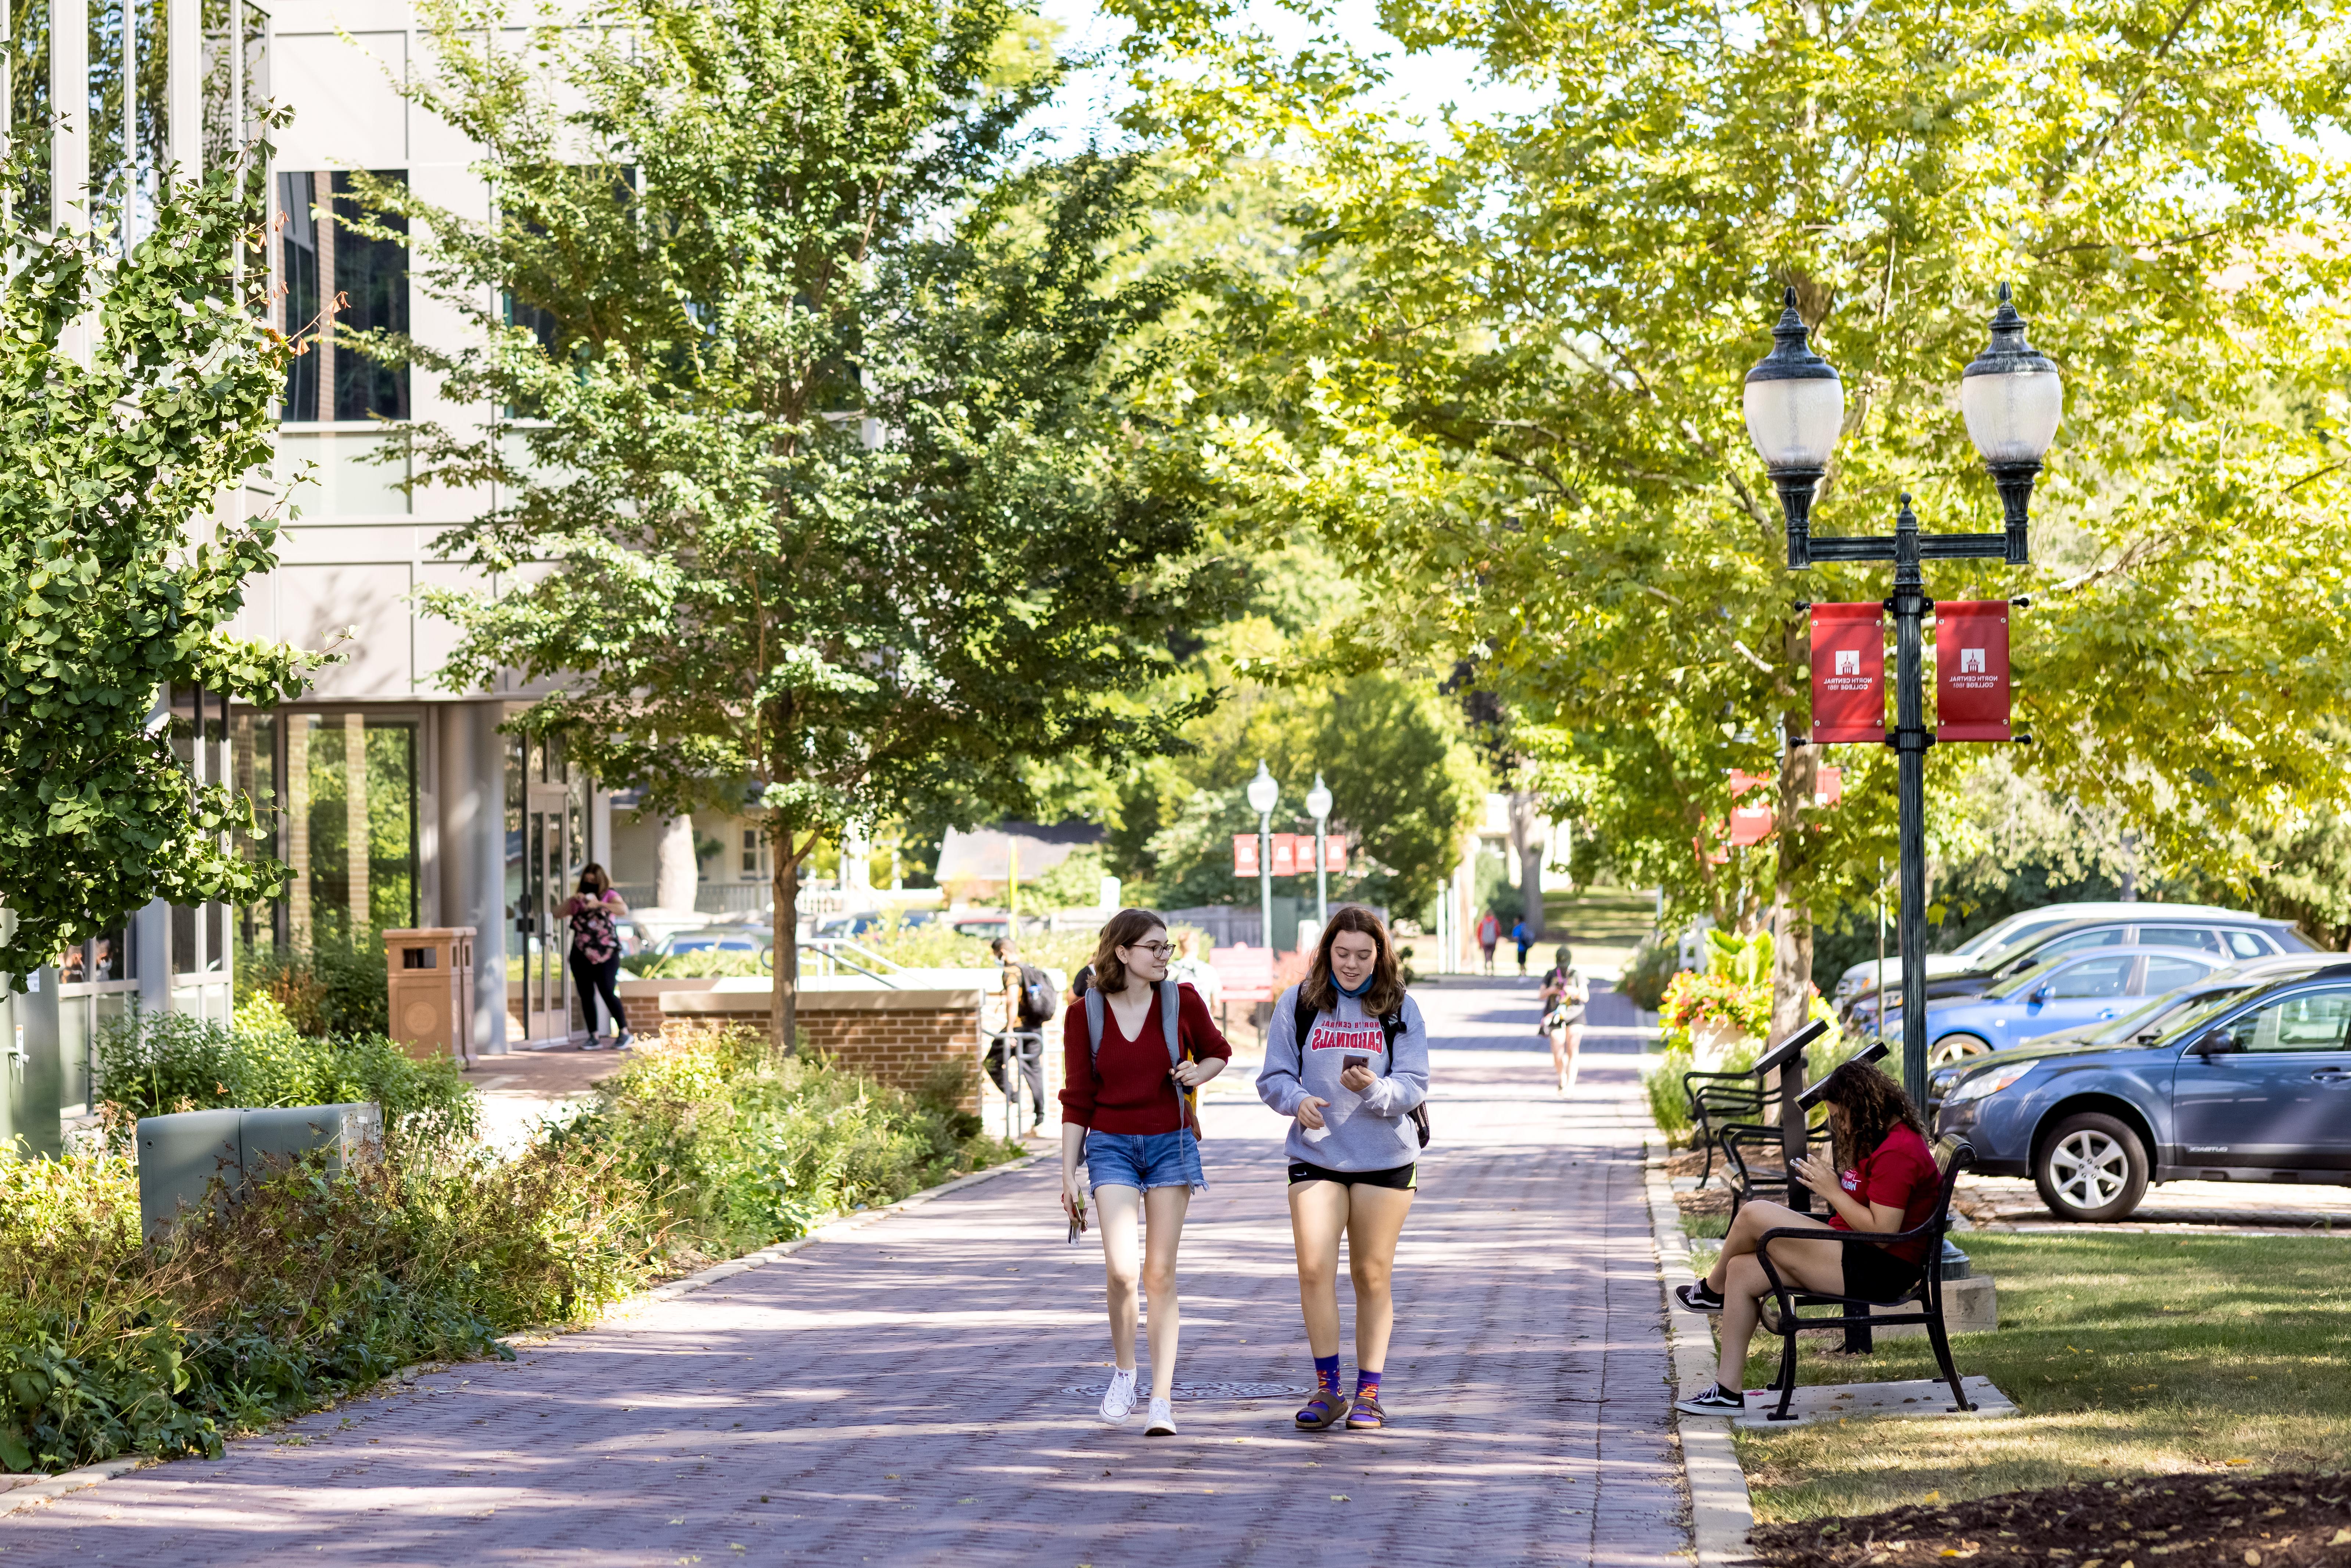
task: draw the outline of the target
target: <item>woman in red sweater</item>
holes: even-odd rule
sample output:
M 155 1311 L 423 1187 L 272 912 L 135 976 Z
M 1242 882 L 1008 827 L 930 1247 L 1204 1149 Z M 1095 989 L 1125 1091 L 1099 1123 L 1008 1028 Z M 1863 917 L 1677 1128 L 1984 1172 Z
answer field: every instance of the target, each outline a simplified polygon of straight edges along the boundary
M 1873 1064 L 1850 1061 L 1833 1071 L 1823 1085 L 1836 1147 L 1854 1166 L 1839 1173 L 1830 1163 L 1798 1159 L 1792 1170 L 1804 1186 L 1826 1199 L 1832 1212 L 1826 1222 L 1777 1204 L 1752 1201 L 1742 1206 L 1705 1281 L 1676 1288 L 1682 1303 L 1695 1311 L 1721 1312 L 1720 1358 L 1713 1385 L 1676 1402 L 1677 1409 L 1693 1414 L 1737 1414 L 1743 1406 L 1743 1377 L 1747 1351 L 1771 1283 L 1755 1255 L 1760 1236 L 1774 1228 L 1901 1233 L 1926 1223 L 1940 1196 L 1941 1174 L 1926 1139 L 1924 1122 L 1901 1088 Z M 1770 1242 L 1771 1261 L 1792 1286 L 1877 1301 L 1899 1300 L 1922 1279 L 1928 1244 L 1924 1239 L 1860 1245 L 1791 1237 Z
M 1136 1399 L 1137 1220 L 1148 1220 L 1140 1281 L 1150 1301 L 1149 1336 L 1154 1365 L 1146 1435 L 1173 1435 L 1171 1396 L 1180 1321 L 1176 1272 L 1177 1249 L 1192 1189 L 1207 1186 L 1198 1151 L 1193 1092 L 1222 1071 L 1231 1052 L 1196 989 L 1166 980 L 1171 945 L 1164 920 L 1148 911 L 1126 908 L 1103 925 L 1092 966 L 1093 990 L 1069 1009 L 1065 1030 L 1066 1083 L 1063 1092 L 1062 1202 L 1072 1222 L 1083 1224 L 1087 1204 L 1076 1171 L 1081 1157 L 1087 1167 L 1105 1255 L 1109 1312 L 1116 1366 L 1100 1412 L 1111 1423 L 1123 1422 Z M 1171 1009 L 1176 1020 L 1176 1051 L 1172 1061 L 1165 1024 Z

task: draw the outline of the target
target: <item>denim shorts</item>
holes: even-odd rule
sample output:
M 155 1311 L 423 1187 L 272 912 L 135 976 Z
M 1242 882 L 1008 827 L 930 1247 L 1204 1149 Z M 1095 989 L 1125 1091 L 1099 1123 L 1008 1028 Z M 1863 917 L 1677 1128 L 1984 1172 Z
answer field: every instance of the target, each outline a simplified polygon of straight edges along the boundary
M 1105 1186 L 1126 1186 L 1141 1190 L 1181 1185 L 1206 1191 L 1207 1184 L 1196 1139 L 1186 1130 L 1156 1134 L 1122 1134 L 1089 1130 L 1084 1145 L 1090 1176 L 1090 1190 Z

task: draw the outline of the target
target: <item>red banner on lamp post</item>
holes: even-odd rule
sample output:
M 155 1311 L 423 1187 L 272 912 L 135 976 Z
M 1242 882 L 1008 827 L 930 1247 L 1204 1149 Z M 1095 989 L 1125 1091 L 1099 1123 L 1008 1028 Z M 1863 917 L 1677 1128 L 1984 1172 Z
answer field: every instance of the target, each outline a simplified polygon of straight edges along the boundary
M 1842 798 L 1842 769 L 1835 767 L 1823 766 L 1817 769 L 1815 803 L 1823 808 L 1838 803 Z
M 1937 737 L 1938 741 L 2009 741 L 2011 737 L 2008 603 L 2004 601 L 1939 601 L 1936 603 Z
M 1278 877 L 1296 875 L 1301 870 L 1310 870 L 1312 857 L 1311 840 L 1307 840 L 1307 848 L 1302 857 L 1300 853 L 1300 835 L 1289 833 L 1271 834 L 1271 874 Z
M 1816 744 L 1886 741 L 1883 604 L 1870 603 L 1814 603 L 1810 607 L 1812 639 L 1812 741 Z
M 1731 768 L 1729 772 L 1729 785 L 1734 800 L 1752 789 L 1775 787 L 1777 781 L 1776 775 L 1753 775 L 1738 768 Z
M 1334 833 L 1326 835 L 1323 871 L 1332 874 L 1343 874 L 1347 869 L 1346 835 Z
M 1238 877 L 1256 878 L 1259 875 L 1259 849 L 1258 834 L 1233 834 L 1234 874 Z

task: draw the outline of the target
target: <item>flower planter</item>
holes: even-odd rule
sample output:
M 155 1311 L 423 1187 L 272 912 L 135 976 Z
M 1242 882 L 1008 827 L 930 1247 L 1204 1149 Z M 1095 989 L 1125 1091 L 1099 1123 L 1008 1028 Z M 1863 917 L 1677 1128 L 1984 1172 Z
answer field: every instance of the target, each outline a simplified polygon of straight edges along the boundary
M 1730 1020 L 1710 1018 L 1701 1018 L 1690 1021 L 1689 1030 L 1693 1051 L 1693 1066 L 1699 1071 L 1717 1071 L 1732 1047 L 1751 1042 L 1753 1038 Z

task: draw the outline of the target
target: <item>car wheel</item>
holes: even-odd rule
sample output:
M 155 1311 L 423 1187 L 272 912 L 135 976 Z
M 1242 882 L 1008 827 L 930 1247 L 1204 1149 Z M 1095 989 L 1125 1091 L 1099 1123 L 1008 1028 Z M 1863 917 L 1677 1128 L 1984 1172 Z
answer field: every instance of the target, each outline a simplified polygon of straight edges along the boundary
M 1946 1066 L 1991 1054 L 1992 1047 L 1980 1037 L 1964 1033 L 1953 1033 L 1936 1040 L 1928 1049 L 1929 1068 Z
M 2122 1219 L 2134 1210 L 2145 1194 L 2150 1176 L 2148 1156 L 2139 1135 L 2119 1119 L 2099 1113 L 2082 1113 L 2066 1118 L 2043 1144 L 2034 1165 L 2035 1186 L 2046 1207 L 2060 1219 L 2081 1222 L 2105 1222 Z

